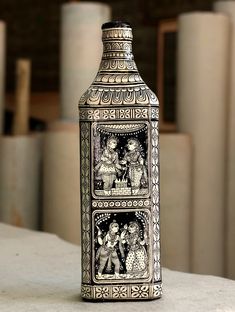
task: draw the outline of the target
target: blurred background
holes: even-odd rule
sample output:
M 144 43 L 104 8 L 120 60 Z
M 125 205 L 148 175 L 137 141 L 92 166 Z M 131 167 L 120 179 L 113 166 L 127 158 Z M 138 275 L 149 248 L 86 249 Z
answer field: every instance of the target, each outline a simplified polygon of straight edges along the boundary
M 36 1 L 28 0 L 0 0 L 0 198 L 0 222 L 31 229 L 51 232 L 72 243 L 80 244 L 79 155 L 79 135 L 77 104 L 80 97 L 92 82 L 98 69 L 102 53 L 101 24 L 111 20 L 129 21 L 133 29 L 133 52 L 138 69 L 145 82 L 157 95 L 160 101 L 160 127 L 161 203 L 161 250 L 163 266 L 180 271 L 222 276 L 235 279 L 235 76 L 235 1 L 187 0 L 164 1 L 144 0 L 109 0 L 101 2 L 45 0 Z

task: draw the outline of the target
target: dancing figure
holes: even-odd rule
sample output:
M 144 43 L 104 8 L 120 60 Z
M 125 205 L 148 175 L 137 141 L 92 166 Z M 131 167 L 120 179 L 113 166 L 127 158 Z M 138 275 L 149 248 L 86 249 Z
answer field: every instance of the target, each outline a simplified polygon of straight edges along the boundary
M 119 227 L 118 223 L 114 220 L 113 221 L 109 226 L 109 230 L 106 235 L 102 239 L 102 233 L 100 229 L 98 229 L 98 243 L 101 245 L 98 250 L 96 256 L 96 261 L 97 259 L 99 264 L 98 271 L 98 277 L 102 279 L 102 274 L 104 270 L 104 269 L 106 265 L 106 271 L 110 273 L 112 270 L 112 263 L 114 266 L 114 270 L 115 278 L 119 278 L 120 268 L 120 261 L 118 256 L 117 249 L 119 249 L 122 258 L 124 258 L 124 253 L 121 239 L 119 233 L 118 235 Z

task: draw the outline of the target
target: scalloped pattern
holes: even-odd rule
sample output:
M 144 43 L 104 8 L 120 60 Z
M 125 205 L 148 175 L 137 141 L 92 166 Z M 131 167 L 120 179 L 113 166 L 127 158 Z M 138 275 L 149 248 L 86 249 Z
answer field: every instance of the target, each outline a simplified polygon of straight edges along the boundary
M 116 87 L 110 86 L 95 86 L 93 85 L 84 93 L 79 102 L 80 105 L 128 105 L 136 104 L 145 105 L 158 105 L 158 100 L 156 96 L 147 86 L 143 84 L 143 85 L 131 87 L 129 86 L 120 86 Z

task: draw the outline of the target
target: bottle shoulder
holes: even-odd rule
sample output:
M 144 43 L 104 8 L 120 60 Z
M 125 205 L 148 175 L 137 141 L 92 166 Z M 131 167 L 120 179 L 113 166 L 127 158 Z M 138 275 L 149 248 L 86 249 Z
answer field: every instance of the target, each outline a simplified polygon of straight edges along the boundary
M 84 105 L 127 105 L 145 105 L 150 106 L 155 105 L 159 106 L 159 102 L 156 95 L 146 84 L 142 79 L 137 70 L 132 70 L 128 71 L 120 72 L 120 69 L 118 72 L 112 71 L 109 72 L 105 71 L 99 71 L 95 79 L 91 85 L 87 90 L 82 96 L 79 101 L 79 105 L 83 106 Z

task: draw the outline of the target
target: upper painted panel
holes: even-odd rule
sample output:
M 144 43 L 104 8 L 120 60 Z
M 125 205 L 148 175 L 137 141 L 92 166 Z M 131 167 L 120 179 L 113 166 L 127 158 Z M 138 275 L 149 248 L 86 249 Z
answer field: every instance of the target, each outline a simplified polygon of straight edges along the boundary
M 149 195 L 149 151 L 149 123 L 145 122 L 140 123 L 118 123 L 114 124 L 110 123 L 94 123 L 92 130 L 93 154 L 92 152 L 93 166 L 93 196 L 96 198 L 106 198 L 110 197 L 115 198 L 120 198 L 134 196 L 148 197 Z

